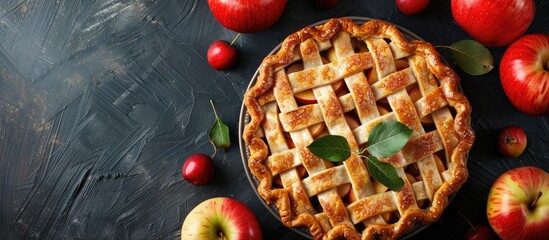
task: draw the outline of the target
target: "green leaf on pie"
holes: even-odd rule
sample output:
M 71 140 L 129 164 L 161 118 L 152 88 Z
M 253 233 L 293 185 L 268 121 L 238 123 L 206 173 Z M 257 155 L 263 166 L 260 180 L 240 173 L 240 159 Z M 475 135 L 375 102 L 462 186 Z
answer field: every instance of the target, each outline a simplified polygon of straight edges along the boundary
M 485 47 L 479 43 L 473 40 L 461 40 L 447 47 L 450 49 L 453 56 L 456 62 L 460 68 L 468 74 L 476 76 L 488 73 L 494 68 L 494 61 L 492 56 L 489 50 Z
M 376 157 L 370 155 L 367 159 L 367 166 L 370 173 L 373 177 L 375 179 L 382 184 L 389 188 L 393 191 L 400 191 L 404 185 L 404 182 L 402 178 L 400 178 L 394 166 L 388 163 L 379 161 Z
M 210 130 L 209 137 L 210 137 L 210 141 L 217 147 L 221 147 L 221 148 L 225 149 L 229 148 L 230 144 L 229 127 L 225 124 L 224 124 L 218 116 L 216 111 L 212 100 L 210 100 L 210 103 L 212 107 L 215 116 L 215 120 L 214 124 Z
M 327 135 L 314 140 L 307 148 L 316 156 L 322 159 L 333 162 L 340 162 L 345 160 L 349 158 L 351 153 L 349 145 L 347 141 L 344 137 L 335 135 Z
M 395 167 L 388 163 L 379 161 L 377 157 L 387 157 L 396 153 L 402 149 L 407 142 L 411 135 L 412 130 L 401 123 L 397 121 L 386 121 L 376 124 L 372 130 L 368 140 L 369 147 L 366 150 L 374 156 L 361 156 L 367 159 L 366 164 L 371 175 L 378 181 L 389 188 L 394 191 L 400 191 L 404 185 L 404 181 L 400 178 Z M 316 156 L 327 161 L 338 162 L 344 161 L 350 157 L 351 151 L 347 139 L 341 136 L 333 135 L 327 135 L 314 140 L 307 148 Z
M 397 121 L 392 120 L 390 121 L 385 121 L 375 125 L 372 130 L 368 138 L 368 146 L 366 149 L 371 155 L 378 157 L 388 157 L 400 151 L 405 145 L 408 141 L 412 133 L 412 129 L 409 128 L 405 125 Z

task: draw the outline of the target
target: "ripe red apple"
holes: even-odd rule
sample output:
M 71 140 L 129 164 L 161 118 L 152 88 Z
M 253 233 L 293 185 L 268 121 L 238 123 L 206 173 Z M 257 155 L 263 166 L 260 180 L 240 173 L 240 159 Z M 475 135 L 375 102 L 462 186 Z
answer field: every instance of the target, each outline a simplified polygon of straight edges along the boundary
M 524 34 L 533 21 L 535 12 L 535 5 L 533 0 L 451 0 L 451 9 L 454 20 L 470 35 L 477 41 L 486 46 L 494 47 L 508 45 L 520 36 Z
M 527 143 L 527 137 L 523 129 L 517 126 L 508 126 L 500 131 L 498 136 L 497 143 L 498 150 L 500 154 L 506 157 L 517 157 L 522 154 L 526 147 Z
M 502 58 L 500 65 L 500 78 L 504 91 L 511 102 L 516 108 L 525 113 L 533 115 L 549 115 L 549 34 L 529 34 L 520 38 L 509 46 Z
M 215 172 L 211 157 L 203 154 L 194 154 L 187 158 L 182 168 L 182 174 L 183 178 L 194 185 L 203 185 L 209 182 L 213 177 Z
M 536 167 L 528 166 L 513 169 L 506 172 L 496 179 L 489 193 L 487 205 L 487 215 L 489 223 L 498 236 L 504 239 L 549 239 L 549 174 L 543 170 Z
M 241 33 L 251 33 L 261 31 L 267 29 L 276 23 L 281 16 L 286 6 L 287 0 L 234 0 L 230 1 L 224 0 L 208 0 L 208 4 L 214 17 L 225 27 L 233 31 Z
M 427 7 L 428 6 L 430 1 L 428 0 L 396 0 L 396 5 L 399 10 L 403 13 L 407 15 L 414 15 L 422 13 Z
M 220 40 L 212 43 L 209 47 L 207 54 L 207 58 L 208 62 L 214 69 L 219 70 L 223 70 L 228 69 L 234 66 L 238 60 L 238 50 L 227 42 L 222 40 Z
M 466 240 L 490 240 L 495 239 L 495 234 L 492 229 L 488 226 L 484 224 L 480 224 L 478 223 L 473 225 L 465 215 L 463 215 L 460 211 L 456 211 L 467 223 L 470 227 L 470 229 L 465 233 L 464 238 Z
M 205 200 L 190 211 L 183 223 L 181 231 L 181 240 L 225 239 L 236 240 L 262 240 L 261 228 L 253 212 L 244 204 L 232 198 L 219 197 Z
M 317 7 L 325 9 L 331 8 L 335 6 L 338 2 L 338 0 L 313 0 L 313 2 Z
M 464 239 L 469 240 L 491 240 L 495 238 L 494 234 L 490 227 L 487 226 L 482 224 L 475 224 L 471 229 L 467 231 L 464 237 Z

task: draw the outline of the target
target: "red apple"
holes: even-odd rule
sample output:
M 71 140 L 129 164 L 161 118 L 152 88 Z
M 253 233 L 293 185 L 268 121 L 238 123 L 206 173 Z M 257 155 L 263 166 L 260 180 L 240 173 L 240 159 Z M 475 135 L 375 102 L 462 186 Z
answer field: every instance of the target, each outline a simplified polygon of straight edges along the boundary
M 492 47 L 503 46 L 509 44 L 519 37 L 524 34 L 533 21 L 535 12 L 535 5 L 533 0 L 451 0 L 451 9 L 454 20 L 472 37 L 483 45 Z
M 409 15 L 414 15 L 422 13 L 427 7 L 428 6 L 430 1 L 428 0 L 396 0 L 396 5 L 399 10 L 403 13 Z
M 203 185 L 209 182 L 213 177 L 215 172 L 211 157 L 203 154 L 194 154 L 187 158 L 182 168 L 182 172 L 183 178 L 194 185 Z
M 516 108 L 525 113 L 533 115 L 549 115 L 549 34 L 530 34 L 522 37 L 509 46 L 502 58 L 500 65 L 500 78 L 504 91 L 511 102 Z
M 185 219 L 181 231 L 181 240 L 225 239 L 236 240 L 258 240 L 262 239 L 261 228 L 253 212 L 244 204 L 232 198 L 221 197 L 217 198 L 212 198 L 204 201 L 191 210 Z
M 313 0 L 313 2 L 317 7 L 325 9 L 331 8 L 337 5 L 338 0 Z
M 225 27 L 233 31 L 241 33 L 251 33 L 261 31 L 267 29 L 276 23 L 281 16 L 286 6 L 287 0 L 234 0 L 230 1 L 224 0 L 208 0 L 208 4 L 214 17 Z
M 527 143 L 527 137 L 523 129 L 517 126 L 509 126 L 500 131 L 497 141 L 497 146 L 500 153 L 501 154 L 506 157 L 517 157 L 522 154 L 526 147 Z
M 487 215 L 489 223 L 498 236 L 504 239 L 549 239 L 549 174 L 543 170 L 536 167 L 528 166 L 513 169 L 506 172 L 496 179 L 489 193 L 487 205 Z
M 208 62 L 214 69 L 219 70 L 223 70 L 228 69 L 234 66 L 238 60 L 238 50 L 227 42 L 222 40 L 220 40 L 212 43 L 209 47 L 207 54 L 207 58 Z
M 491 240 L 495 238 L 494 234 L 491 228 L 485 225 L 481 224 L 475 224 L 471 229 L 466 232 L 464 239 L 469 240 Z
M 473 225 L 465 215 L 463 215 L 460 211 L 456 211 L 467 223 L 470 227 L 470 229 L 465 233 L 464 238 L 466 240 L 490 240 L 495 239 L 495 234 L 492 229 L 488 226 L 484 224 L 477 224 Z

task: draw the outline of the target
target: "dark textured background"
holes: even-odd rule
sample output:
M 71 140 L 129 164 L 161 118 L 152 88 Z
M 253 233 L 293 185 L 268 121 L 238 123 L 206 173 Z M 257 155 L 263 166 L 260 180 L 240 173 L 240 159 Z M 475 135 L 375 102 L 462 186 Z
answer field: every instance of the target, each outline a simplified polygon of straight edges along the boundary
M 231 71 L 215 71 L 206 63 L 205 56 L 209 43 L 219 39 L 231 40 L 236 34 L 220 26 L 212 16 L 205 0 L 107 0 L 97 1 L 1 0 L 0 5 L 0 239 L 178 239 L 181 225 L 189 210 L 204 200 L 212 197 L 225 196 L 236 198 L 251 207 L 260 220 L 265 239 L 300 239 L 299 235 L 281 225 L 264 207 L 247 181 L 238 146 L 238 119 L 244 91 L 263 57 L 287 35 L 309 24 L 331 17 L 360 16 L 387 20 L 409 29 L 434 45 L 447 45 L 469 37 L 453 22 L 448 1 L 433 1 L 425 13 L 418 16 L 405 16 L 396 9 L 394 1 L 380 0 L 359 1 L 341 0 L 335 8 L 323 10 L 314 7 L 309 0 L 289 1 L 284 14 L 277 24 L 267 31 L 244 35 L 235 43 L 241 52 L 239 64 Z M 474 223 L 486 223 L 485 204 L 489 188 L 497 176 L 509 169 L 524 165 L 535 165 L 549 171 L 549 118 L 524 115 L 513 108 L 505 96 L 499 81 L 497 67 L 487 75 L 479 77 L 469 76 L 456 68 L 462 79 L 461 84 L 473 107 L 472 124 L 478 137 L 470 155 L 469 165 L 470 177 L 440 220 L 415 237 L 422 239 L 461 239 L 468 227 L 457 211 L 461 212 Z M 233 144 L 227 152 L 220 152 L 214 162 L 217 172 L 212 184 L 196 188 L 181 178 L 181 167 L 186 157 L 194 153 L 212 153 L 207 134 L 214 120 L 208 99 L 214 99 L 220 117 L 229 125 Z M 496 153 L 495 136 L 500 129 L 511 124 L 523 127 L 529 137 L 527 151 L 517 159 L 502 158 Z M 535 20 L 528 32 L 549 33 L 549 1 L 538 0 Z M 506 48 L 490 48 L 497 65 Z M 443 56 L 453 64 L 448 52 L 442 51 Z

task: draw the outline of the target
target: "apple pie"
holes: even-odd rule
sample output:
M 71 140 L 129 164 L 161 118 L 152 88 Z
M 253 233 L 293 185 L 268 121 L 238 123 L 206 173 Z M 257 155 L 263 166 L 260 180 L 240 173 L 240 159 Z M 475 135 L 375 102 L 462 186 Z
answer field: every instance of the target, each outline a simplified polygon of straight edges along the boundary
M 318 26 L 304 28 L 288 36 L 277 50 L 262 61 L 256 78 L 244 96 L 245 111 L 250 115 L 242 134 L 247 154 L 247 165 L 257 182 L 257 191 L 266 203 L 278 210 L 281 221 L 286 226 L 294 228 L 307 228 L 314 239 L 349 239 L 396 238 L 401 237 L 417 226 L 436 221 L 449 202 L 449 198 L 468 178 L 467 157 L 475 137 L 470 125 L 471 106 L 459 87 L 459 76 L 443 61 L 432 44 L 416 39 L 411 40 L 395 26 L 385 21 L 371 20 L 361 23 L 348 18 L 329 19 Z M 391 156 L 380 160 L 393 165 L 405 184 L 399 192 L 392 191 L 372 178 L 363 159 L 356 152 L 343 162 L 335 163 L 322 160 L 311 153 L 307 147 L 316 139 L 325 135 L 337 135 L 345 137 L 353 153 L 368 145 L 368 136 L 375 124 L 395 119 L 413 130 L 411 137 L 402 150 Z

